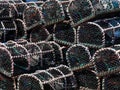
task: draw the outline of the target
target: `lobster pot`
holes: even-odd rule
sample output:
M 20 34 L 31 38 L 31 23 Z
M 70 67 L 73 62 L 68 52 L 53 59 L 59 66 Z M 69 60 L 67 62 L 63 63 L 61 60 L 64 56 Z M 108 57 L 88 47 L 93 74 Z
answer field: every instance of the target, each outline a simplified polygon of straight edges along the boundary
M 76 43 L 76 29 L 70 26 L 72 25 L 65 23 L 60 23 L 55 25 L 54 33 L 53 37 L 55 42 L 60 43 L 58 44 L 69 45 L 70 46 Z
M 14 4 L 16 8 L 17 13 L 16 17 L 20 19 L 23 19 L 23 13 L 27 7 L 27 4 L 23 2 L 19 3 L 16 3 Z
M 117 75 L 112 75 L 108 77 L 106 77 L 103 79 L 102 86 L 103 90 L 119 90 L 120 88 L 120 74 L 115 74 Z
M 68 13 L 72 21 L 71 25 L 72 23 L 72 26 L 76 26 L 83 22 L 84 22 L 88 20 L 94 16 L 95 14 L 94 10 L 91 4 L 90 0 L 75 0 L 71 1 L 68 7 Z
M 42 60 L 40 60 L 41 66 L 40 64 L 41 68 L 42 69 L 46 69 L 50 67 L 52 67 L 56 65 L 55 56 L 54 48 L 47 42 L 41 42 L 37 43 L 37 44 L 42 51 Z
M 29 6 L 24 10 L 23 15 L 23 19 L 26 25 L 27 29 L 28 30 L 29 30 L 39 25 L 41 25 L 45 22 L 43 22 L 42 12 L 41 14 L 41 9 L 36 6 Z
M 83 71 L 75 72 L 75 76 L 79 87 L 79 90 L 101 90 L 100 87 L 100 79 L 96 76 L 96 72 L 89 70 L 81 70 Z
M 79 44 L 77 44 L 72 46 L 67 50 L 66 55 L 66 59 L 70 68 L 74 71 L 81 70 L 79 69 L 84 69 L 93 65 L 90 61 L 91 57 L 90 53 L 87 47 L 84 46 Z
M 120 42 L 119 38 L 120 40 L 120 20 L 119 22 L 120 18 L 116 17 L 117 18 L 111 18 L 104 20 L 96 21 L 97 24 L 101 27 L 102 27 L 105 33 L 106 45 L 117 44 Z
M 87 21 L 98 16 L 99 15 L 103 15 L 104 17 L 104 13 L 106 16 L 106 14 L 118 12 L 120 11 L 120 1 L 118 0 L 96 0 L 98 1 L 94 0 L 74 0 L 69 4 L 68 9 L 68 13 L 71 19 L 72 21 L 73 19 L 72 24 L 73 26 L 77 26 L 82 23 Z
M 19 75 L 18 82 L 18 87 L 16 87 L 20 90 L 30 90 L 32 88 L 34 90 L 44 90 L 43 87 L 41 80 L 40 80 L 35 76 L 31 74 L 24 74 L 20 76 Z M 47 75 L 42 78 L 45 79 L 43 78 L 47 76 Z
M 55 53 L 55 57 L 56 65 L 64 64 L 63 55 L 62 51 L 62 47 L 60 45 L 53 41 L 50 41 L 49 43 L 52 47 L 53 48 Z
M 73 73 L 73 71 L 68 66 L 65 66 L 65 65 L 60 65 L 60 66 L 56 67 L 56 69 L 60 70 L 64 74 L 64 77 L 66 79 L 64 88 L 62 90 L 76 90 L 77 89 L 77 82 L 76 82 L 76 79 Z M 57 90 L 57 89 L 56 89 Z M 60 90 L 61 90 L 61 89 Z
M 96 71 L 98 76 L 100 77 L 113 74 L 117 72 L 119 72 L 119 67 L 120 69 L 119 65 L 120 67 L 119 55 L 115 49 L 109 48 L 104 48 L 100 49 L 97 51 L 96 52 L 93 56 L 92 61 L 93 59 L 95 70 Z
M 30 33 L 30 39 L 29 37 L 30 42 L 37 43 L 41 41 L 47 41 L 51 39 L 51 36 L 49 32 L 46 28 L 39 26 L 35 27 Z
M 35 66 L 39 64 L 41 59 L 42 59 L 42 52 L 40 48 L 39 49 L 39 45 L 38 47 L 35 43 L 29 43 L 24 46 L 27 50 L 29 54 L 31 59 L 30 60 L 30 66 Z
M 1 42 L 5 42 L 9 40 L 15 40 L 17 32 L 17 28 L 15 22 L 13 21 L 3 20 L 5 21 L 1 21 L 2 26 L 1 30 L 2 34 L 1 33 L 2 37 L 1 38 Z
M 28 41 L 24 39 L 18 39 L 16 42 L 16 43 L 24 46 L 25 45 L 29 42 Z
M 12 62 L 14 66 L 10 68 L 14 69 L 12 70 L 13 72 L 13 76 L 14 76 L 24 73 L 28 71 L 30 67 L 30 61 L 31 59 L 29 53 L 26 48 L 20 45 L 16 44 L 13 45 L 9 44 L 7 48 L 10 54 L 11 54 L 11 58 L 13 59 L 13 62 Z M 12 46 L 9 46 L 10 45 Z
M 47 2 L 46 0 L 44 4 L 43 2 L 42 9 L 43 18 L 45 22 L 45 26 L 46 26 L 58 23 L 58 22 L 63 21 L 65 17 L 63 9 L 61 3 L 57 0 L 48 0 Z
M 119 29 L 118 29 L 114 29 L 118 27 L 119 28 L 119 26 L 114 26 L 110 23 L 108 23 L 108 20 L 98 20 L 100 21 L 90 22 L 89 22 L 85 24 L 84 25 L 79 27 L 77 32 L 78 36 L 78 43 L 81 43 L 89 47 L 96 48 L 101 48 L 106 46 L 110 46 L 114 44 L 115 40 L 115 38 L 117 38 L 115 34 L 120 31 Z M 117 23 L 116 21 L 110 21 L 115 23 L 113 24 L 117 24 Z
M 26 38 L 27 34 L 26 30 L 26 26 L 24 22 L 22 22 L 24 21 L 20 19 L 16 19 L 15 21 L 17 28 L 17 33 L 16 37 L 17 39 Z
M 47 70 L 41 70 L 41 71 L 39 70 L 34 73 L 29 75 L 25 74 L 26 75 L 21 75 L 18 80 L 18 86 L 19 90 L 24 90 L 24 89 L 26 90 L 31 88 L 32 86 L 32 89 L 39 90 L 49 90 L 47 89 L 52 90 L 65 90 L 68 88 L 64 86 L 67 86 L 66 79 L 73 75 L 73 71 L 71 74 L 71 70 L 70 72 L 67 66 L 62 66 L 64 65 L 56 67 L 55 68 L 51 68 Z M 63 72 L 60 70 L 58 69 L 61 68 L 65 69 L 66 72 L 64 74 L 64 69 Z
M 3 90 L 16 90 L 15 79 L 9 78 L 1 74 L 0 75 L 0 89 Z

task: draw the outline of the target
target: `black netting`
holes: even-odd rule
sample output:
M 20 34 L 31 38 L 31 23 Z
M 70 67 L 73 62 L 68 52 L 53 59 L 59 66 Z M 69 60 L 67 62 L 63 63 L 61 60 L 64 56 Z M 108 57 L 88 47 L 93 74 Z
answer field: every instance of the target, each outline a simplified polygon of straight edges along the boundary
M 10 20 L 5 20 L 1 22 L 3 25 L 3 29 L 4 33 L 3 33 L 1 42 L 5 42 L 9 40 L 15 40 L 17 32 L 17 30 L 15 22 Z
M 79 28 L 78 29 L 78 43 L 81 43 L 89 47 L 99 47 L 104 46 L 104 39 L 105 35 L 104 37 L 104 32 L 102 32 L 101 28 L 100 28 L 94 24 L 92 23 L 88 23 L 84 25 L 83 25 Z
M 29 69 L 30 59 L 30 58 L 27 51 L 23 46 L 19 45 L 15 44 L 17 45 L 11 46 L 13 47 L 8 47 L 8 49 L 12 56 L 15 66 L 19 67 L 20 68 L 25 70 Z
M 117 54 L 115 50 L 110 48 L 106 48 L 104 49 L 98 50 L 94 55 L 93 59 L 95 63 L 96 70 L 99 75 L 105 72 L 108 72 L 106 73 L 108 76 L 109 72 L 113 73 L 111 72 L 116 73 L 113 71 L 118 69 L 120 65 L 119 58 L 119 54 Z
M 36 8 L 38 7 L 32 6 L 31 7 L 27 7 L 24 11 L 23 15 L 24 21 L 26 24 L 26 28 L 27 26 L 28 30 L 31 28 L 36 27 L 34 26 L 41 25 L 43 22 L 42 17 L 40 9 Z
M 45 25 L 49 25 L 57 23 L 63 20 L 64 20 L 64 14 L 63 9 L 60 3 L 56 0 L 48 0 L 50 1 L 46 1 L 42 6 L 42 12 L 45 23 Z
M 11 18 L 12 16 L 11 11 L 11 7 L 10 9 L 11 5 L 5 1 L 0 1 L 0 18 Z
M 37 79 L 32 76 L 22 75 L 24 76 L 20 77 L 19 81 L 19 85 L 17 86 L 19 86 L 19 90 L 43 90 L 43 88 L 41 84 Z
M 7 77 L 1 74 L 0 75 L 0 89 L 3 90 L 15 90 L 15 84 L 14 80 Z
M 50 35 L 47 29 L 45 28 L 40 27 L 36 28 L 36 29 L 31 31 L 30 36 L 30 41 L 32 42 L 36 42 L 34 43 L 42 41 L 46 41 L 50 39 Z
M 41 67 L 45 69 L 49 67 L 55 66 L 56 64 L 55 59 L 54 50 L 51 45 L 46 42 L 39 42 L 41 43 L 37 43 L 37 44 L 42 51 L 42 57 L 41 64 L 42 66 Z
M 86 65 L 90 63 L 90 59 L 91 59 L 90 53 L 87 47 L 80 45 L 75 45 L 73 46 L 72 46 L 68 49 L 66 54 L 66 58 L 70 67 L 72 68 L 70 69 L 77 70 L 78 70 Z
M 39 88 L 34 89 L 35 86 L 38 87 L 44 88 L 44 90 L 76 90 L 75 87 L 76 89 L 75 79 L 73 73 L 69 68 L 69 67 L 62 65 L 61 66 L 55 67 L 45 70 L 39 70 L 32 74 L 21 75 L 18 80 L 19 81 L 18 84 L 19 89 L 22 90 L 25 88 L 27 89 L 30 88 L 34 88 L 31 90 L 39 90 Z M 67 82 L 65 81 L 68 80 Z M 67 72 L 69 73 L 66 73 Z
M 13 70 L 13 60 L 10 53 L 9 52 L 5 47 L 0 47 L 0 53 L 1 51 L 0 58 L 0 72 L 8 76 L 10 76 L 14 73 L 12 72 Z
M 72 28 L 70 24 L 62 23 L 58 24 L 56 24 L 55 29 L 55 33 L 54 38 L 56 42 L 66 45 L 71 45 L 75 43 L 76 41 L 76 33 L 75 28 Z
M 27 7 L 26 3 L 15 3 L 15 6 L 17 10 L 17 18 L 23 19 L 23 13 Z
M 58 44 L 55 42 L 49 42 L 53 49 L 54 49 L 55 55 L 55 59 L 56 65 L 59 65 L 64 63 L 63 56 L 62 49 L 59 44 Z
M 93 10 L 93 9 L 91 5 L 89 0 L 76 0 L 72 1 L 68 7 L 68 11 L 73 22 L 75 26 L 81 22 L 82 22 L 91 17 L 93 17 L 93 13 L 94 15 Z
M 31 66 L 35 66 L 38 65 L 38 64 L 42 58 L 42 52 L 39 47 L 35 44 L 31 43 L 29 43 L 25 45 L 25 47 L 27 50 L 29 54 L 31 59 L 30 60 L 30 64 Z
M 80 88 L 80 90 L 99 90 L 99 86 L 100 88 L 99 84 L 99 80 L 94 72 L 87 70 L 82 70 L 84 71 L 76 72 L 75 75 L 77 79 L 76 79 L 78 83 L 78 85 Z
M 120 74 L 116 75 L 112 75 L 108 77 L 104 78 L 102 85 L 104 90 L 119 90 L 120 88 Z
M 26 32 L 25 27 L 26 29 L 25 24 L 21 19 L 18 19 L 14 22 L 16 22 L 17 30 L 17 39 L 24 38 L 25 38 L 26 34 Z

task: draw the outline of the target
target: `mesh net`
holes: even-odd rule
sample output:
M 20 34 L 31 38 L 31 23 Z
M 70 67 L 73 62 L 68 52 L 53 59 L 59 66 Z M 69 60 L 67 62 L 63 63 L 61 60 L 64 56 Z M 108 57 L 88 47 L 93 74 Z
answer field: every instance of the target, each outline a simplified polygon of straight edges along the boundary
M 24 38 L 25 38 L 26 34 L 26 32 L 25 27 L 26 29 L 25 24 L 21 19 L 17 19 L 15 22 L 17 27 L 17 39 Z
M 27 50 L 29 54 L 31 59 L 30 60 L 30 64 L 31 66 L 35 66 L 38 65 L 38 64 L 42 58 L 42 54 L 40 53 L 42 53 L 40 49 L 37 45 L 32 43 L 29 43 L 25 45 L 25 47 Z
M 77 88 L 76 80 L 73 74 L 73 73 L 69 67 L 63 65 L 59 65 L 61 66 L 55 67 L 63 73 L 63 75 L 64 75 L 66 76 L 62 79 L 65 79 L 64 82 L 62 89 L 63 89 L 67 90 L 65 89 L 70 90 L 76 90 Z
M 71 46 L 67 51 L 66 54 L 66 58 L 68 62 L 68 63 L 72 70 L 78 70 L 86 65 L 90 63 L 90 59 L 91 59 L 90 53 L 87 47 L 80 45 L 73 45 L 75 46 Z
M 27 7 L 26 3 L 15 3 L 15 6 L 17 10 L 17 18 L 23 19 L 23 13 L 24 11 Z
M 75 43 L 76 41 L 76 37 L 75 28 L 72 28 L 70 24 L 62 23 L 58 24 L 56 24 L 55 29 L 54 40 L 59 43 L 62 44 L 67 45 L 71 45 Z
M 62 49 L 59 44 L 58 44 L 55 42 L 49 42 L 53 49 L 54 49 L 55 55 L 55 59 L 56 65 L 59 65 L 64 63 L 63 56 Z
M 13 61 L 11 55 L 7 49 L 3 47 L 0 47 L 0 53 L 1 51 L 0 58 L 0 72 L 7 76 L 12 76 L 13 72 L 12 73 L 13 69 Z M 1 85 L 1 84 L 0 83 L 0 85 Z
M 103 89 L 106 90 L 119 90 L 120 88 L 120 74 L 116 75 L 112 75 L 108 77 L 106 77 L 103 81 Z
M 10 9 L 11 5 L 5 1 L 0 1 L 0 18 L 11 18 L 12 16 L 11 11 L 11 7 Z
M 13 79 L 8 78 L 5 76 L 1 74 L 0 75 L 0 89 L 3 90 L 15 90 L 15 83 Z
M 37 44 L 42 51 L 42 60 L 40 60 L 41 62 L 41 67 L 44 69 L 51 67 L 56 65 L 55 60 L 54 50 L 51 45 L 46 42 L 39 42 L 41 43 L 37 43 Z
M 74 0 L 69 4 L 68 8 L 68 12 L 71 18 L 73 23 L 72 22 L 73 26 L 75 26 L 79 24 L 79 23 L 87 20 L 88 18 L 93 17 L 93 13 L 94 15 L 93 10 L 93 9 L 91 5 L 89 0 Z
M 89 70 L 82 70 L 84 71 L 76 72 L 75 75 L 77 79 L 78 85 L 79 86 L 80 90 L 100 90 L 97 88 L 101 87 L 99 85 L 99 80 L 94 72 L 93 72 Z
M 4 32 L 2 38 L 2 42 L 5 42 L 9 40 L 15 40 L 17 31 L 15 22 L 13 21 L 7 20 L 5 20 L 1 22 L 3 25 L 3 30 Z
M 41 89 L 37 88 L 41 86 L 42 88 L 44 85 L 44 90 L 49 90 L 47 89 L 54 90 L 65 90 L 73 86 L 74 85 L 73 80 L 74 82 L 74 78 L 72 79 L 70 79 L 73 75 L 73 73 L 69 68 L 69 67 L 62 65 L 61 66 L 50 68 L 46 70 L 39 70 L 34 73 L 30 75 L 29 74 L 23 75 L 22 74 L 19 78 L 18 86 L 20 90 L 22 90 L 26 88 L 26 89 L 31 88 L 33 88 L 33 90 L 41 90 Z M 66 83 L 66 80 L 69 78 L 69 84 Z M 37 87 L 34 89 L 35 85 Z M 71 81 L 72 83 L 71 85 L 70 83 Z M 74 89 L 70 89 L 68 90 L 72 90 Z
M 77 31 L 78 35 L 78 43 L 82 43 L 82 44 L 87 46 L 90 47 L 98 48 L 103 47 L 105 42 L 103 41 L 105 41 L 104 38 L 104 36 L 105 38 L 104 33 L 101 29 L 102 28 L 100 28 L 96 25 L 93 23 L 89 23 L 85 24 L 79 28 L 78 29 L 78 33 Z
M 14 63 L 15 66 L 24 70 L 30 69 L 29 68 L 30 60 L 30 56 L 28 55 L 28 51 L 26 50 L 27 49 L 22 46 L 17 44 L 13 45 L 15 46 L 9 47 L 8 48 L 8 49 L 12 56 Z M 19 71 L 15 72 L 16 73 Z
M 42 6 L 42 12 L 45 23 L 45 25 L 49 25 L 57 23 L 63 20 L 64 20 L 64 14 L 63 9 L 60 3 L 56 0 L 48 0 L 50 1 L 46 1 Z
M 119 54 L 115 52 L 117 51 L 111 48 L 104 48 L 102 49 L 101 49 L 97 51 L 96 52 L 93 57 L 93 58 L 95 65 L 96 70 L 98 75 L 102 76 L 111 74 L 117 72 L 118 69 L 120 65 L 119 58 Z
M 37 7 L 33 6 L 26 8 L 23 14 L 24 21 L 26 24 L 27 29 L 29 30 L 29 29 L 34 27 L 38 25 L 41 25 L 43 22 L 41 14 L 41 12 Z
M 48 41 L 50 38 L 50 34 L 46 28 L 43 28 L 40 26 L 35 29 L 31 31 L 30 36 L 30 41 L 36 43 L 42 41 Z
M 35 90 L 43 90 L 43 86 L 41 85 L 40 81 L 35 78 L 35 77 L 31 75 L 27 76 L 29 75 L 24 75 L 20 77 L 18 86 L 19 88 L 19 90 L 32 90 L 30 89 Z

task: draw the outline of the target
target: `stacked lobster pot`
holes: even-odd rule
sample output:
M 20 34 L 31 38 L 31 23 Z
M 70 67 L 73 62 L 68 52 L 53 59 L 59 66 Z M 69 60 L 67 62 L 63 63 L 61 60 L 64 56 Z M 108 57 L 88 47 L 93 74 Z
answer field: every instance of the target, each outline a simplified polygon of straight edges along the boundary
M 21 45 L 20 45 L 13 41 L 10 41 L 6 42 L 6 49 L 9 53 L 11 55 L 9 57 L 5 57 L 9 59 L 4 61 L 10 62 L 8 63 L 3 64 L 5 63 L 1 63 L 1 68 L 5 67 L 4 68 L 4 71 L 6 71 L 6 73 L 3 72 L 4 74 L 10 77 L 19 75 L 26 72 L 30 69 L 30 57 L 29 53 L 26 48 Z M 10 66 L 8 68 L 7 64 Z M 11 70 L 6 70 L 9 69 Z
M 77 44 L 73 45 L 67 50 L 66 55 L 66 59 L 68 63 L 68 65 L 74 73 L 76 78 L 77 78 L 77 82 L 79 87 L 77 87 L 81 90 L 89 90 L 87 89 L 92 90 L 99 90 L 100 88 L 100 79 L 96 74 L 96 72 L 92 69 L 93 65 L 93 62 L 91 61 L 91 57 L 89 49 L 85 46 L 81 44 Z
M 42 69 L 46 69 L 50 67 L 57 66 L 63 63 L 63 57 L 62 53 L 61 48 L 59 45 L 54 42 L 46 42 L 45 41 L 41 42 L 37 43 L 37 44 L 42 51 L 42 56 L 41 65 L 40 65 Z M 58 56 L 59 54 L 59 58 Z
M 77 36 L 78 36 L 77 41 L 77 43 L 80 43 L 87 46 L 91 50 L 91 54 L 92 54 L 96 51 L 95 50 L 105 47 L 106 47 L 119 43 L 120 35 L 119 37 L 120 33 L 120 21 L 119 23 L 120 18 L 119 17 L 116 17 L 112 18 L 99 20 L 92 22 L 88 22 L 84 24 L 83 25 L 78 27 Z
M 72 20 L 72 25 L 75 27 L 82 23 L 83 23 L 93 18 L 95 18 L 100 15 L 102 15 L 102 17 L 100 16 L 102 19 L 104 15 L 106 17 L 107 15 L 106 14 L 110 13 L 110 14 L 114 12 L 114 13 L 113 17 L 115 14 L 115 12 L 119 12 L 120 11 L 119 7 L 120 9 L 120 1 L 118 0 L 96 0 L 98 1 L 94 0 L 75 0 L 71 1 L 71 2 L 68 7 L 68 13 L 69 15 Z
M 108 90 L 108 88 L 112 90 L 119 90 L 120 88 L 120 82 L 119 78 L 120 76 L 119 72 L 117 73 L 115 73 L 115 74 L 104 77 L 102 81 L 102 87 L 104 90 Z M 110 48 L 112 48 L 116 50 L 119 55 L 120 55 L 120 45 L 118 44 L 119 45 L 115 45 Z M 113 66 L 113 63 L 112 64 Z
M 48 41 L 51 37 L 51 36 L 47 29 L 43 26 L 44 22 L 41 10 L 41 6 L 43 2 L 35 2 L 37 3 L 33 2 L 29 3 L 31 2 L 27 3 L 26 3 L 28 7 L 24 10 L 23 15 L 23 19 L 26 24 L 27 35 L 28 33 L 27 37 L 30 41 L 31 42 L 38 43 L 36 42 L 44 41 Z
M 75 44 L 76 44 L 77 40 L 76 35 L 77 37 L 76 30 L 76 29 L 70 25 L 70 22 L 62 22 L 54 25 L 54 29 L 53 40 L 59 44 L 61 45 L 63 53 L 64 60 L 66 61 L 66 52 L 69 47 Z
M 14 3 L 6 1 L 0 1 L 1 12 L 0 15 L 0 30 L 1 34 L 0 32 L 0 37 L 1 41 L 0 39 L 1 42 L 5 42 L 9 40 L 15 40 L 21 38 L 25 38 L 26 34 L 25 27 L 26 29 L 25 23 L 20 19 L 16 19 L 16 12 L 17 14 L 16 7 L 15 8 Z M 20 24 L 21 26 L 22 27 L 19 26 Z M 20 33 L 22 34 L 19 34 Z
M 39 90 L 49 90 L 47 89 L 54 90 L 76 90 L 76 85 L 77 87 L 76 81 L 74 77 L 73 73 L 70 68 L 64 65 L 60 65 L 60 66 L 55 67 L 47 69 L 48 70 L 39 70 L 34 73 L 30 74 L 25 74 L 21 75 L 18 79 L 18 89 L 20 90 L 24 90 L 32 88 L 32 89 Z
M 120 64 L 120 56 L 118 51 L 120 50 L 116 50 L 117 45 L 116 47 L 115 45 L 114 47 L 103 48 L 97 51 L 96 52 L 93 56 L 92 60 L 93 60 L 95 71 L 98 73 L 96 73 L 98 77 L 100 77 L 102 81 L 101 86 L 102 84 L 102 89 L 105 90 L 109 90 L 107 89 L 114 90 L 118 90 L 120 89 L 119 85 L 120 87 L 119 80 Z

